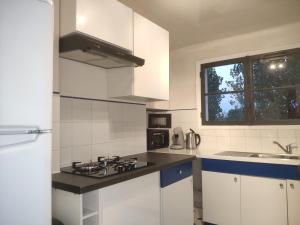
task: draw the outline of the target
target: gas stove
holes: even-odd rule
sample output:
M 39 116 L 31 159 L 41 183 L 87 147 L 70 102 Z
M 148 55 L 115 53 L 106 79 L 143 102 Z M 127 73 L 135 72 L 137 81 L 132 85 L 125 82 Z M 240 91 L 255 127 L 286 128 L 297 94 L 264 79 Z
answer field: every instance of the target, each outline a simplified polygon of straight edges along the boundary
M 153 165 L 153 163 L 148 162 L 140 161 L 136 158 L 122 158 L 118 156 L 114 156 L 110 158 L 100 156 L 102 157 L 98 157 L 98 162 L 81 163 L 83 162 L 73 162 L 72 165 L 73 166 L 61 168 L 61 172 L 96 178 L 101 178 L 113 175 L 129 172 L 135 170 Z

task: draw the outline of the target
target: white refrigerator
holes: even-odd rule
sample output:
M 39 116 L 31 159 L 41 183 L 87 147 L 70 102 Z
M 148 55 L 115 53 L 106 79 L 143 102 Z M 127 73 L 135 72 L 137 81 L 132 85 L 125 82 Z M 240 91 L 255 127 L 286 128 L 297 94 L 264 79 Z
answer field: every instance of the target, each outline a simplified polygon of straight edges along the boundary
M 53 60 L 53 4 L 51 0 L 0 0 L 0 225 L 51 225 L 51 146 L 52 82 Z

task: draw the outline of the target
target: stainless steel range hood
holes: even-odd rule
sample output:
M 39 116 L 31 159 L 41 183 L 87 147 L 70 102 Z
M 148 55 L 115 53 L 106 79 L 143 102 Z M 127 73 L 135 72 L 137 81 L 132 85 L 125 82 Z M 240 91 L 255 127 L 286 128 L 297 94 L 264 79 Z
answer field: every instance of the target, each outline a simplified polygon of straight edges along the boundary
M 136 56 L 132 55 L 130 51 L 111 44 L 85 34 L 75 32 L 60 38 L 60 43 L 59 49 L 60 53 L 60 57 L 96 66 L 101 67 L 107 69 L 125 67 L 133 67 L 144 66 L 145 60 Z

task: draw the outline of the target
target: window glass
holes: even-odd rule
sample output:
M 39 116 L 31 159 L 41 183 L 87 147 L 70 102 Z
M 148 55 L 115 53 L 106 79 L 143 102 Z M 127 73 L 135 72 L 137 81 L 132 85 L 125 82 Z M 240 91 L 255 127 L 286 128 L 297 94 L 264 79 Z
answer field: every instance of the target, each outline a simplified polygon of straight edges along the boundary
M 235 91 L 240 91 L 244 89 L 244 71 L 243 64 L 241 63 L 235 63 L 237 64 L 232 64 L 213 67 L 206 68 L 204 73 L 205 75 L 206 85 L 206 93 L 224 92 Z
M 244 67 L 242 63 L 237 63 L 233 64 L 229 64 L 213 67 L 208 67 L 204 69 L 205 91 L 205 99 L 206 109 L 205 116 L 206 121 L 240 121 L 245 120 L 245 112 L 244 107 L 245 103 L 244 98 Z
M 294 49 L 273 53 L 253 56 L 202 65 L 201 69 L 202 73 L 201 81 L 202 83 L 202 121 L 206 124 L 243 124 L 300 124 L 300 49 Z
M 299 107 L 300 99 L 300 88 L 290 88 L 288 89 L 277 89 L 265 91 L 258 91 L 254 92 L 254 96 L 255 120 L 260 121 L 277 120 L 296 119 L 300 119 L 300 105 Z
M 300 85 L 300 54 L 287 55 L 278 57 L 272 57 L 265 59 L 259 59 L 254 61 L 252 66 L 253 72 L 253 81 L 254 89 L 263 89 L 267 88 L 280 87 Z
M 206 96 L 207 107 L 206 120 L 209 121 L 241 121 L 245 120 L 244 95 L 243 93 L 234 93 L 232 94 L 224 94 L 212 95 Z

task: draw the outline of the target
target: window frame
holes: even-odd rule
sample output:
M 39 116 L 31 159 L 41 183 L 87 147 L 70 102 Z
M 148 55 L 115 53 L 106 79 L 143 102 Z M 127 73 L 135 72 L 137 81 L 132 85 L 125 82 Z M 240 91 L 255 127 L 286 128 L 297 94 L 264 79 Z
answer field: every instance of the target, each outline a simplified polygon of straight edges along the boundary
M 297 53 L 300 53 L 300 47 L 295 49 L 291 49 L 273 52 L 242 57 L 213 62 L 201 64 L 200 67 L 200 76 L 201 98 L 201 115 L 202 125 L 257 125 L 300 125 L 300 119 L 294 119 L 272 120 L 255 120 L 254 105 L 254 99 L 253 95 L 254 91 L 253 80 L 253 75 L 252 66 L 254 61 L 260 59 L 264 59 L 283 56 L 290 55 Z M 205 98 L 207 95 L 205 92 L 205 76 L 204 72 L 206 68 L 220 66 L 224 65 L 233 64 L 235 63 L 243 63 L 244 67 L 244 86 L 245 108 L 245 120 L 241 121 L 206 121 L 206 105 Z M 229 91 L 228 93 L 234 93 L 234 91 L 232 92 Z M 224 94 L 221 91 L 220 94 Z

